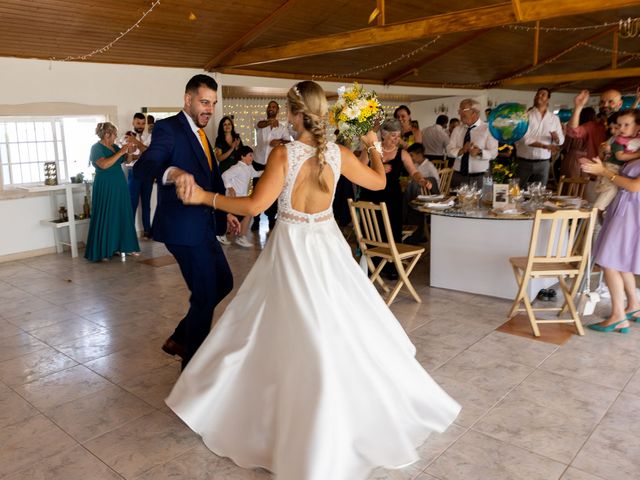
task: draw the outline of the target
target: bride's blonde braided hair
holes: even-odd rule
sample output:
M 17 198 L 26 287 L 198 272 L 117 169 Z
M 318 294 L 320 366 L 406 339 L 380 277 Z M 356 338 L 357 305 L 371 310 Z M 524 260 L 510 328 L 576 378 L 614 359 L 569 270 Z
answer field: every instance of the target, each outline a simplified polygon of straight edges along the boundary
M 296 84 L 288 91 L 287 98 L 289 108 L 293 114 L 301 113 L 303 117 L 303 127 L 313 135 L 317 145 L 317 154 L 319 171 L 317 180 L 322 191 L 327 192 L 331 190 L 322 176 L 323 170 L 326 164 L 325 155 L 327 146 L 326 129 L 326 125 L 325 120 L 328 108 L 325 94 L 322 88 L 316 83 L 312 81 L 304 81 Z

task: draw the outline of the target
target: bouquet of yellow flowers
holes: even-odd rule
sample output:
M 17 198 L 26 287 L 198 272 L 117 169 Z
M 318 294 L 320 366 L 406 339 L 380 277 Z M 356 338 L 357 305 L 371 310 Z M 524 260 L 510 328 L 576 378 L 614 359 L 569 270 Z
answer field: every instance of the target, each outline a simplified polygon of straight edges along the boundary
M 516 164 L 513 162 L 508 165 L 498 163 L 494 162 L 491 168 L 491 172 L 494 183 L 499 184 L 504 184 L 509 183 L 510 179 L 515 177 L 516 168 Z
M 338 137 L 344 140 L 349 140 L 355 137 L 359 137 L 365 134 L 373 128 L 375 123 L 384 118 L 384 113 L 375 93 L 366 91 L 357 82 L 348 90 L 343 86 L 338 89 L 338 99 L 334 105 L 329 109 L 329 123 L 337 128 L 339 132 Z

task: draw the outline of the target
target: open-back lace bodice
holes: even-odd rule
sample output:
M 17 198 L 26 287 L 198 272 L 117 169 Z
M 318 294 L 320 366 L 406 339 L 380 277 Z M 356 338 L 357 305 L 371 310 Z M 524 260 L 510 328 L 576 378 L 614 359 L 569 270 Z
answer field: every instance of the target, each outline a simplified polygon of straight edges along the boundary
M 288 161 L 288 170 L 283 189 L 278 200 L 278 220 L 288 223 L 297 223 L 306 224 L 325 221 L 333 218 L 333 214 L 330 201 L 329 207 L 325 210 L 315 213 L 308 213 L 295 210 L 292 206 L 292 195 L 296 180 L 299 173 L 306 160 L 316 156 L 316 147 L 308 145 L 298 141 L 295 141 L 286 145 Z M 326 163 L 331 168 L 333 173 L 332 200 L 335 193 L 335 188 L 340 175 L 340 151 L 337 144 L 331 142 L 327 144 L 325 156 Z

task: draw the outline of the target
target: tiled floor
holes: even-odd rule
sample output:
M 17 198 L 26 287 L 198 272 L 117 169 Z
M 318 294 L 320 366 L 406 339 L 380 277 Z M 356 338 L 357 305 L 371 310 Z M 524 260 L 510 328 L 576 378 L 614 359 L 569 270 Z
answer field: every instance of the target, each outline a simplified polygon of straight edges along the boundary
M 0 478 L 10 480 L 214 479 L 225 480 L 269 480 L 269 473 L 243 470 L 209 452 L 197 437 L 162 403 L 179 373 L 179 363 L 158 348 L 186 308 L 187 293 L 176 264 L 145 265 L 141 260 L 168 255 L 163 246 L 145 241 L 141 259 L 93 264 L 64 255 L 50 255 L 0 265 Z M 433 376 L 464 407 L 460 416 L 445 434 L 435 435 L 420 449 L 421 461 L 400 472 L 374 471 L 371 479 L 463 480 L 551 480 L 640 479 L 640 324 L 628 335 L 596 333 L 588 330 L 585 337 L 574 336 L 562 347 L 495 331 L 505 320 L 509 305 L 507 301 L 427 287 L 427 262 L 420 263 L 412 277 L 423 299 L 422 305 L 400 296 L 392 308 L 417 347 L 419 360 Z M 259 251 L 225 246 L 238 286 Z M 604 314 L 608 306 L 602 301 L 596 313 Z

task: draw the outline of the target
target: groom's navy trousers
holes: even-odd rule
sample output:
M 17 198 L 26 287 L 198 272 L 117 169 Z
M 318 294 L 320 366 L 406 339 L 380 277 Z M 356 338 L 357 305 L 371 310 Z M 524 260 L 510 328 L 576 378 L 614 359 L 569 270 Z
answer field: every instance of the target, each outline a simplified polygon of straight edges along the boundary
M 216 237 L 226 231 L 226 213 L 213 210 L 210 206 L 196 205 L 184 205 L 177 196 L 174 185 L 163 185 L 162 178 L 167 168 L 176 167 L 193 175 L 196 184 L 206 190 L 223 194 L 225 190 L 215 157 L 211 168 L 197 135 L 193 130 L 183 111 L 176 115 L 156 122 L 151 143 L 133 167 L 133 174 L 141 180 L 156 177 L 158 181 L 158 202 L 151 230 L 153 239 L 164 243 L 177 260 L 186 283 L 191 292 L 189 310 L 176 329 L 171 338 L 185 348 L 183 367 L 187 364 L 210 330 L 214 308 L 233 288 L 232 276 L 228 264 Z M 215 151 L 209 143 L 209 152 Z

